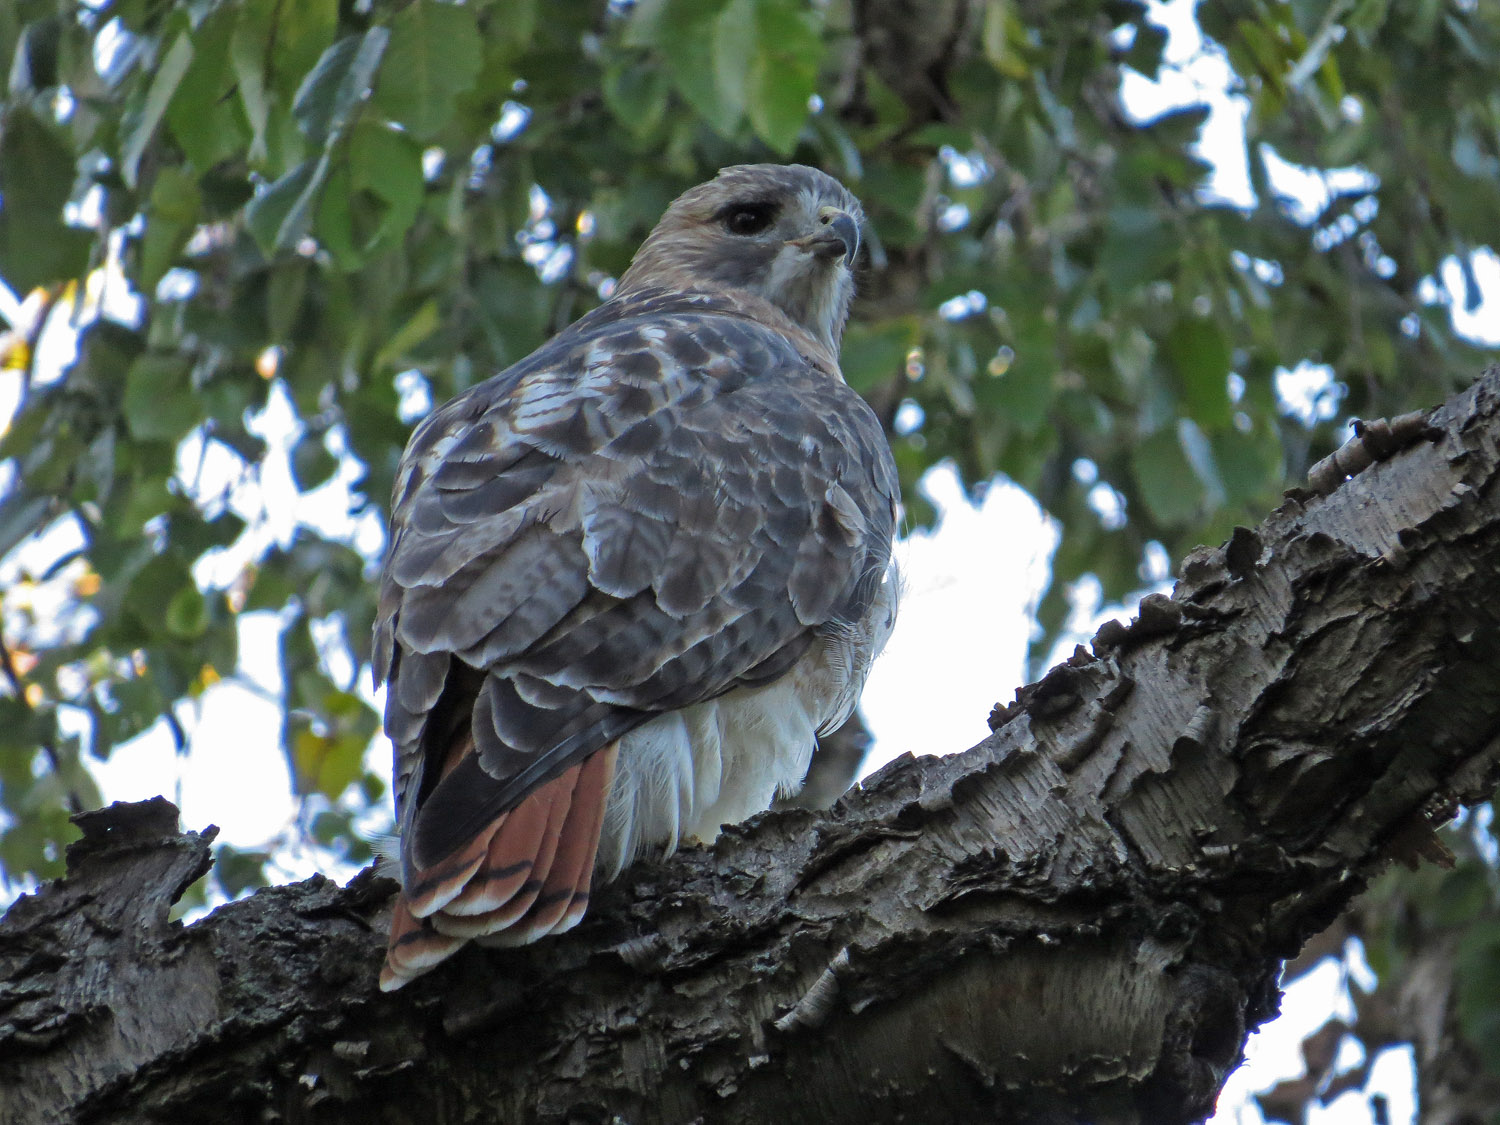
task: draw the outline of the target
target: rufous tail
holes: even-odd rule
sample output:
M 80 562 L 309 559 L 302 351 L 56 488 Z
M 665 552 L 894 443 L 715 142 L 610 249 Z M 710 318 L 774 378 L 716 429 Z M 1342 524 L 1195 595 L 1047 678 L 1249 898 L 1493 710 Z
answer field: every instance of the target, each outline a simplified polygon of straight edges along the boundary
M 613 780 L 618 743 L 612 743 L 529 793 L 518 805 L 495 818 L 463 848 L 428 868 L 420 869 L 395 902 L 386 960 L 380 975 L 380 989 L 389 992 L 436 966 L 468 941 L 478 939 L 485 944 L 520 945 L 575 927 L 585 913 L 604 814 Z M 471 744 L 456 747 L 443 774 L 473 748 Z

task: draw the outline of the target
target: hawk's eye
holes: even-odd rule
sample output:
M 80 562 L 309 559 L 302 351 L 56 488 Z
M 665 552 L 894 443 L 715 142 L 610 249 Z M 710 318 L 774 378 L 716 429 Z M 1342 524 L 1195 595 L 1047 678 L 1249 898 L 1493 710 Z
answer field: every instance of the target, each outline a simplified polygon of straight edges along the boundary
M 729 233 L 739 236 L 750 236 L 760 233 L 770 226 L 776 215 L 777 209 L 774 204 L 762 203 L 737 203 L 726 208 L 720 213 L 720 218 L 725 228 Z

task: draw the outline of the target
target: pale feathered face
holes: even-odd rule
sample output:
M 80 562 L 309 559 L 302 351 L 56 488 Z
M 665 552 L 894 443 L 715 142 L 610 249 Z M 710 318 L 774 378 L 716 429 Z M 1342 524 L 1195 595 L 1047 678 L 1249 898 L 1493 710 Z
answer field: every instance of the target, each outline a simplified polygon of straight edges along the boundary
M 618 289 L 621 294 L 656 284 L 674 288 L 710 287 L 744 291 L 769 300 L 836 354 L 853 293 L 853 268 L 863 215 L 858 201 L 836 180 L 816 169 L 799 165 L 742 165 L 723 169 L 715 180 L 691 189 L 675 200 L 635 256 Z

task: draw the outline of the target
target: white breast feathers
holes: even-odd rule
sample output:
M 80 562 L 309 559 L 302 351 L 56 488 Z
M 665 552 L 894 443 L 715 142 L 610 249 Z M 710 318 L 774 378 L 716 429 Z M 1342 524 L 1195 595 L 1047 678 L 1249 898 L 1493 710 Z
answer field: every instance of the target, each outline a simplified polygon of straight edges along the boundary
M 652 852 L 669 855 L 682 841 L 713 841 L 723 824 L 737 823 L 769 807 L 776 796 L 796 792 L 804 782 L 818 735 L 837 729 L 853 711 L 872 663 L 890 636 L 897 610 L 899 579 L 894 561 L 862 621 L 831 626 L 787 674 L 764 686 L 738 688 L 714 699 L 658 716 L 622 737 L 613 789 L 608 803 L 595 869 L 598 881 L 609 881 L 639 856 Z

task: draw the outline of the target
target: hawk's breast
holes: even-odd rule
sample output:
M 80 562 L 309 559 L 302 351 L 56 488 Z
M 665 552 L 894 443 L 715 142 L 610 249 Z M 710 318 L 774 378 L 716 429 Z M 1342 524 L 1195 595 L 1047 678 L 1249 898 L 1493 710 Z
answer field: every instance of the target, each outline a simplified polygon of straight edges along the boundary
M 818 735 L 834 731 L 853 712 L 873 660 L 883 648 L 894 626 L 900 579 L 891 561 L 876 596 L 859 622 L 832 624 L 785 675 L 765 685 L 737 688 L 721 696 L 656 717 L 621 737 L 618 763 L 595 868 L 601 882 L 612 879 L 641 854 L 670 854 L 681 842 L 712 842 L 722 825 L 737 823 L 770 807 L 775 797 L 798 791 L 806 777 Z

